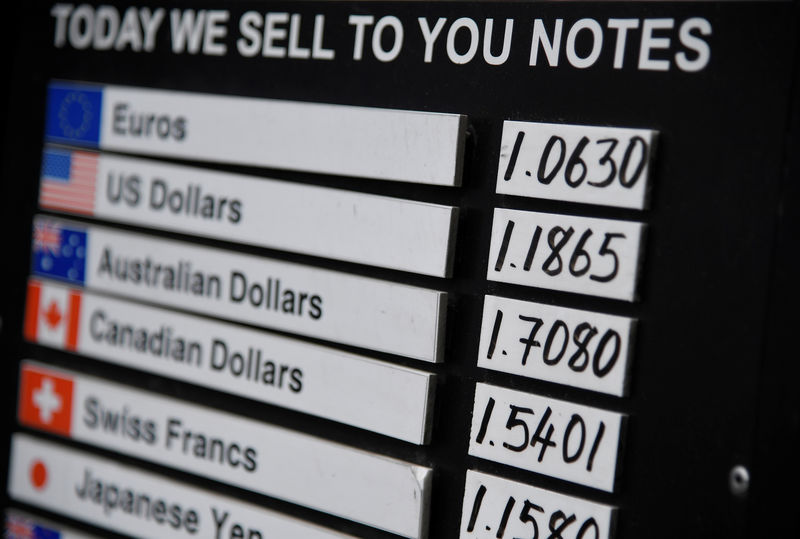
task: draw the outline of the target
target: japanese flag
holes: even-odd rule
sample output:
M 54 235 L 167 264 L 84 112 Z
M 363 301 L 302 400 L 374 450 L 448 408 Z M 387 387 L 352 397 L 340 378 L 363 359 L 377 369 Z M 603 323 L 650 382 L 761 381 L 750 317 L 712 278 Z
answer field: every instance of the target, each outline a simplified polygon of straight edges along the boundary
M 30 341 L 72 351 L 77 350 L 81 299 L 80 291 L 66 287 L 44 283 L 37 280 L 31 279 L 28 284 L 24 333 L 26 339 Z

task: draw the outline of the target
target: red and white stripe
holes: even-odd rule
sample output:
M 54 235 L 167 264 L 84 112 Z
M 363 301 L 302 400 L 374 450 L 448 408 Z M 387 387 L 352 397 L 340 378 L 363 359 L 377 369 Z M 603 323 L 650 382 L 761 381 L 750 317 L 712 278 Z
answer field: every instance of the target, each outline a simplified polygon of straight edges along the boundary
M 98 170 L 98 155 L 94 153 L 78 151 L 71 151 L 70 176 L 69 181 L 44 177 L 42 179 L 40 189 L 39 206 L 46 209 L 62 210 L 87 215 L 92 215 L 94 210 L 96 182 Z
M 45 283 L 31 278 L 28 283 L 25 318 L 23 330 L 24 337 L 30 342 L 53 346 L 58 348 L 76 352 L 78 344 L 81 302 L 81 294 L 79 290 Z

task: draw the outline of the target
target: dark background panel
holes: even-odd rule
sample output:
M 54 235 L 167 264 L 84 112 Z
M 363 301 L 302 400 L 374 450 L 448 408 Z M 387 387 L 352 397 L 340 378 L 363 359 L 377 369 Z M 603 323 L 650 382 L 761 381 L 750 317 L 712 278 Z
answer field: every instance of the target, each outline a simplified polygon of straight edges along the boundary
M 455 537 L 459 526 L 465 469 L 473 468 L 621 507 L 617 537 L 761 537 L 764 530 L 787 531 L 791 519 L 772 515 L 777 491 L 793 461 L 790 442 L 797 439 L 796 361 L 785 352 L 794 341 L 789 323 L 794 302 L 785 293 L 797 273 L 795 255 L 797 154 L 796 85 L 797 12 L 795 3 L 332 3 L 180 2 L 179 7 L 227 9 L 232 13 L 226 57 L 172 54 L 164 38 L 152 53 L 78 51 L 52 48 L 53 24 L 48 4 L 17 5 L 4 60 L 13 82 L 3 90 L 7 109 L 2 155 L 5 246 L 2 320 L 4 452 L 13 426 L 17 360 L 27 356 L 112 378 L 201 402 L 435 467 L 430 537 Z M 469 127 L 462 188 L 444 188 L 226 165 L 208 167 L 456 205 L 461 207 L 453 279 L 443 280 L 206 240 L 196 242 L 446 290 L 450 293 L 445 364 L 435 366 L 373 354 L 440 374 L 431 446 L 420 448 L 321 420 L 23 343 L 20 335 L 30 244 L 30 222 L 35 209 L 47 80 L 60 79 L 271 98 L 460 113 L 468 115 Z M 493 194 L 503 119 L 651 128 L 661 132 L 653 165 L 651 208 L 639 211 L 529 199 Z M 609 494 L 466 456 L 474 385 L 478 380 L 623 412 L 629 415 L 617 491 Z M 482 304 L 485 293 L 636 317 L 639 321 L 634 349 L 630 396 L 621 399 L 475 368 Z M 485 278 L 493 207 L 506 207 L 647 222 L 639 302 L 631 303 L 489 282 Z M 577 19 L 672 17 L 678 22 L 698 15 L 712 22 L 711 63 L 699 73 L 638 71 L 638 32 L 630 32 L 624 69 L 612 70 L 613 46 L 606 44 L 596 66 L 581 71 L 563 63 L 557 68 L 527 66 L 532 20 L 563 18 L 565 30 Z M 301 12 L 308 26 L 316 13 L 326 14 L 326 45 L 337 49 L 336 61 L 244 58 L 235 53 L 236 21 L 245 10 Z M 507 16 L 515 19 L 515 42 L 507 64 L 451 64 L 439 51 L 429 65 L 420 61 L 424 44 L 416 31 L 416 17 L 494 18 L 496 33 Z M 394 62 L 349 59 L 352 32 L 346 21 L 349 13 L 398 16 L 407 29 L 403 54 Z M 361 535 L 372 531 L 284 503 L 229 488 L 237 496 Z M 729 471 L 737 464 L 750 468 L 754 487 L 750 496 L 734 496 L 729 490 Z M 795 120 L 787 121 L 793 99 Z

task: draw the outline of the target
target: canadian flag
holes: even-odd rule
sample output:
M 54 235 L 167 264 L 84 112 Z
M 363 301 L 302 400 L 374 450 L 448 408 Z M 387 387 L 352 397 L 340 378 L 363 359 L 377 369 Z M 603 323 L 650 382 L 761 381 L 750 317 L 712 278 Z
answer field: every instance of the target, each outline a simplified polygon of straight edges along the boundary
M 71 378 L 55 371 L 31 366 L 23 363 L 21 372 L 19 398 L 18 417 L 21 424 L 70 437 L 74 382 Z
M 79 290 L 56 285 L 50 285 L 31 278 L 28 283 L 24 329 L 24 336 L 29 341 L 74 351 L 77 351 L 81 301 L 81 295 Z

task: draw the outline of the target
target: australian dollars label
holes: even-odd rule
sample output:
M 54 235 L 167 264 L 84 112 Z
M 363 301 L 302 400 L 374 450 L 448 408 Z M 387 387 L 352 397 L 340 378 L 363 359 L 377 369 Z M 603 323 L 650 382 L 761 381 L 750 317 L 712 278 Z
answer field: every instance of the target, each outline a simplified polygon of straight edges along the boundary
M 34 224 L 33 273 L 38 276 L 57 279 L 93 290 L 107 292 L 265 327 L 428 361 L 441 360 L 444 334 L 443 322 L 447 294 L 438 291 L 200 246 L 109 229 L 38 217 Z
M 9 493 L 13 499 L 115 532 L 138 537 L 191 538 L 232 538 L 265 539 L 269 537 L 280 537 L 302 539 L 322 539 L 345 538 L 343 535 L 280 513 L 255 506 L 85 452 L 24 434 L 18 433 L 12 436 Z M 21 515 L 13 514 L 6 517 L 6 536 L 54 539 L 83 539 L 88 538 Z
M 18 419 L 22 425 L 52 433 L 302 505 L 407 537 L 422 537 L 425 532 L 430 495 L 431 469 L 340 444 L 298 432 L 90 377 L 26 361 L 22 363 L 19 394 Z
M 39 203 L 42 208 L 97 217 L 103 219 L 318 256 L 441 277 L 449 276 L 456 210 L 447 206 L 270 179 L 239 175 L 93 152 L 47 147 L 43 154 Z
M 100 359 L 107 362 L 178 379 L 230 393 L 316 415 L 418 444 L 428 442 L 435 378 L 432 374 L 260 331 L 104 296 L 54 282 L 31 279 L 28 284 L 24 335 L 30 341 Z

